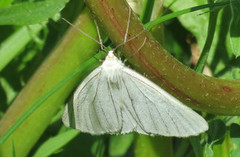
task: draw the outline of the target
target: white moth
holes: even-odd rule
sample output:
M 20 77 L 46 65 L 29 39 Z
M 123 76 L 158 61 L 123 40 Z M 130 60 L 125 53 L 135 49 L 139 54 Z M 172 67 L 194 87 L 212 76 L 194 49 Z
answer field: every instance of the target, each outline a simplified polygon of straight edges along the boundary
M 102 65 L 90 73 L 77 88 L 73 97 L 73 102 L 68 104 L 65 108 L 62 118 L 64 124 L 69 127 L 94 135 L 109 134 L 124 134 L 132 132 L 137 132 L 141 134 L 185 137 L 197 135 L 207 130 L 208 126 L 207 122 L 198 114 L 171 95 L 143 76 L 125 66 L 118 58 L 114 56 L 113 51 L 109 51 L 108 55 Z M 130 20 L 131 10 L 129 7 L 129 17 L 124 42 L 125 44 L 127 41 L 127 37 Z M 102 45 L 101 37 L 99 35 L 100 44 Z M 88 37 L 90 37 L 80 30 L 78 30 Z M 72 24 L 64 19 L 67 23 Z
M 83 132 L 89 133 L 93 135 L 110 134 L 126 134 L 134 131 L 141 134 L 185 137 L 197 135 L 207 130 L 208 126 L 207 122 L 199 115 L 191 109 L 183 104 L 174 97 L 149 80 L 143 76 L 125 66 L 118 58 L 114 56 L 113 51 L 109 51 L 108 55 L 102 65 L 89 74 L 78 87 L 74 94 L 73 103 L 66 106 L 63 116 L 63 122 L 66 126 L 74 128 Z

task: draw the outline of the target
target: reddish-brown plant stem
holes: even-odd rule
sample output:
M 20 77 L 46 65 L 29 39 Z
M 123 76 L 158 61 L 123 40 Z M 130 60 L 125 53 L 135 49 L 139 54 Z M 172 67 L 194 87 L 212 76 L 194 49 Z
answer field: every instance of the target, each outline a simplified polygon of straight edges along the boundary
M 240 112 L 240 81 L 231 81 L 205 76 L 195 72 L 182 64 L 173 57 L 153 38 L 149 32 L 145 31 L 144 33 L 120 48 L 124 54 L 136 69 L 138 71 L 146 74 L 155 82 L 180 99 L 181 101 L 195 109 L 215 114 L 230 115 L 238 115 Z M 105 31 L 116 45 L 120 44 L 123 40 L 126 28 L 128 16 L 128 6 L 125 1 L 113 0 L 86 0 L 87 5 L 91 9 L 93 14 L 95 15 Z M 136 16 L 132 14 L 131 19 L 128 38 L 130 38 L 141 32 L 144 28 Z M 145 38 L 147 38 L 146 43 L 138 53 L 137 51 L 141 45 Z

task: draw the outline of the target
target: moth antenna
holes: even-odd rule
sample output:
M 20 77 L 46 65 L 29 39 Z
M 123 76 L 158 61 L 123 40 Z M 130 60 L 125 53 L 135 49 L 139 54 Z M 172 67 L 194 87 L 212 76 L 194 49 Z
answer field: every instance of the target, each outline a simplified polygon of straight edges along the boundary
M 142 44 L 138 49 L 136 53 L 138 53 L 144 45 L 145 45 L 146 41 L 147 38 L 145 36 L 143 43 Z
M 124 39 L 124 44 L 125 44 L 127 40 L 128 32 L 130 25 L 131 12 L 131 8 L 129 5 L 129 11 L 127 25 Z
M 95 42 L 101 46 L 102 50 L 104 50 L 104 45 L 102 43 L 102 38 L 101 40 L 100 35 L 98 27 L 96 24 L 97 23 L 95 23 L 97 31 L 100 41 L 98 41 L 83 31 L 79 28 L 74 25 L 70 22 L 64 18 L 62 17 L 61 19 L 77 30 L 87 37 Z
M 129 29 L 130 25 L 130 20 L 131 22 L 130 18 L 131 20 L 131 8 L 129 5 L 128 19 L 127 23 L 126 32 L 124 37 L 124 41 L 115 47 L 114 51 L 121 46 L 132 40 L 136 38 L 140 35 L 146 30 L 144 29 L 136 35 L 133 37 L 129 39 L 127 39 Z
M 94 18 L 94 21 L 98 35 L 99 40 L 101 47 L 102 51 L 103 50 L 105 49 L 105 45 L 104 47 L 101 36 L 98 25 L 96 20 Z
M 133 57 L 134 55 L 138 53 L 145 44 L 146 42 L 147 37 L 145 37 L 143 42 L 141 46 L 139 47 L 137 51 L 132 54 L 129 58 Z M 125 62 L 124 61 L 124 63 L 125 63 Z
M 126 43 L 136 38 L 140 35 L 146 30 L 144 28 L 143 30 L 133 37 L 129 39 L 124 43 L 124 42 L 116 46 L 114 50 L 115 50 Z

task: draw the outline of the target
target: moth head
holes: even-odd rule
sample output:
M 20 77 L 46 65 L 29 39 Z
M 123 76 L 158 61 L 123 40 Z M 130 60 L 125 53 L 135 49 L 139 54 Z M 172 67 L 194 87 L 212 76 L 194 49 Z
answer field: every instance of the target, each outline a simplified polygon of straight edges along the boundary
M 119 59 L 114 55 L 114 51 L 112 50 L 108 52 L 108 54 L 105 59 L 102 65 L 103 71 L 105 71 L 107 74 L 108 75 L 114 74 L 119 72 L 119 68 L 120 70 L 123 66 L 123 64 L 120 59 Z
M 118 60 L 116 56 L 114 54 L 114 50 L 110 50 L 108 53 L 108 54 L 106 58 L 106 60 Z

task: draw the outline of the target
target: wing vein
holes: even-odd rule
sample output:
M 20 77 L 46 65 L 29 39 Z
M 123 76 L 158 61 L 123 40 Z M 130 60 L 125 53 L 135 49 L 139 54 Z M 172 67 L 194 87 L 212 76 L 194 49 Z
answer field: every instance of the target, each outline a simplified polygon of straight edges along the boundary
M 129 90 L 125 82 L 124 78 L 122 78 L 123 83 L 126 88 L 128 96 L 129 96 L 131 103 L 132 106 L 134 110 L 137 117 L 137 120 L 135 120 L 138 125 L 139 123 L 139 126 L 142 130 L 148 134 L 150 133 L 145 129 L 145 128 L 140 119 L 137 111 L 136 110 L 135 106 L 132 99 L 131 98 Z M 134 119 L 135 119 L 131 112 L 130 113 Z
M 97 84 L 96 89 L 97 89 L 95 94 L 93 98 L 93 100 L 90 104 L 90 105 L 94 105 L 94 101 L 95 102 L 98 91 L 99 83 L 100 83 L 99 79 L 96 80 L 98 81 Z M 93 121 L 91 117 L 92 117 L 90 114 L 89 109 L 88 107 L 88 110 L 89 118 L 93 128 L 94 128 Z M 95 112 L 96 118 L 97 116 L 98 118 L 97 113 L 95 106 L 91 106 L 93 107 L 94 114 Z M 101 124 L 101 123 L 97 117 L 97 121 L 100 127 L 103 129 L 103 128 Z M 101 73 L 100 74 L 101 76 Z
M 108 80 L 108 85 L 107 83 L 109 90 L 110 88 L 109 92 L 111 99 L 114 109 L 117 119 L 119 125 L 120 123 L 119 122 L 119 118 L 117 112 L 114 100 L 111 86 L 110 87 L 110 83 Z M 122 124 L 121 125 L 122 127 Z M 118 128 L 118 130 L 119 130 L 119 129 Z
M 156 106 L 157 105 L 153 105 L 158 113 L 160 117 L 161 118 L 164 125 L 167 131 L 166 132 L 170 133 L 166 123 L 162 116 L 162 115 Z M 136 84 L 132 79 L 131 80 L 136 86 L 143 95 L 153 104 L 155 103 L 146 95 L 145 94 Z M 154 123 L 154 125 L 156 125 L 154 120 L 152 118 L 152 116 L 151 116 L 151 120 L 152 119 Z M 150 111 L 149 111 L 150 115 L 152 115 L 151 113 Z M 148 106 L 148 111 L 149 109 L 149 108 Z

